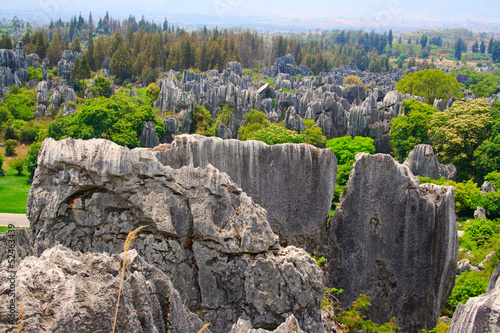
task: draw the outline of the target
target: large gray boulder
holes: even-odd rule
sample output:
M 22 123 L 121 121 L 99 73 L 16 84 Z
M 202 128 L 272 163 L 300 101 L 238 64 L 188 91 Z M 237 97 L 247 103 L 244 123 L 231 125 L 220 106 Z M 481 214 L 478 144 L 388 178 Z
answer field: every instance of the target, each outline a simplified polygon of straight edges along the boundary
M 13 265 L 12 267 L 16 266 L 21 260 L 28 256 L 33 255 L 33 249 L 28 229 L 23 228 L 14 228 L 4 232 L 0 233 L 0 263 L 6 260 L 10 260 Z
M 444 165 L 440 164 L 435 155 L 432 146 L 427 144 L 420 144 L 415 146 L 413 150 L 409 154 L 408 158 L 405 160 L 404 165 L 408 166 L 414 175 L 418 175 L 424 177 L 429 177 L 433 179 L 438 179 L 442 177 L 448 180 L 456 181 L 457 171 L 455 166 L 451 164 L 449 165 Z
M 149 263 L 168 275 L 187 307 L 206 322 L 212 322 L 214 332 L 228 332 L 238 318 L 247 318 L 255 328 L 277 328 L 291 313 L 297 318 L 302 328 L 310 332 L 322 332 L 320 306 L 323 290 L 322 273 L 316 263 L 304 250 L 293 247 L 280 248 L 277 237 L 270 228 L 264 209 L 253 202 L 230 177 L 209 165 L 199 169 L 190 165 L 175 170 L 161 163 L 158 158 L 166 147 L 158 146 L 153 150 L 142 148 L 131 150 L 102 139 L 95 139 L 87 141 L 68 139 L 57 141 L 45 139 L 39 154 L 38 165 L 28 199 L 28 216 L 30 220 L 35 253 L 39 254 L 54 245 L 61 244 L 76 251 L 121 253 L 127 233 L 140 226 L 147 225 L 135 242 L 139 255 Z
M 362 153 L 357 155 L 353 170 L 337 209 L 329 224 L 332 252 L 325 257 L 329 258 L 327 284 L 345 290 L 339 297 L 341 304 L 347 308 L 361 294 L 367 294 L 371 299 L 372 306 L 368 312 L 369 317 L 376 322 L 386 322 L 394 316 L 404 332 L 418 332 L 422 329 L 432 329 L 437 323 L 440 312 L 453 288 L 457 263 L 458 241 L 455 220 L 454 188 L 427 184 L 419 185 L 418 179 L 413 175 L 408 167 L 397 162 L 389 155 L 382 154 L 372 155 Z
M 204 167 L 210 164 L 229 175 L 255 202 L 267 210 L 267 217 L 274 232 L 279 235 L 281 244 L 300 246 L 310 251 L 323 246 L 324 229 L 330 210 L 336 178 L 337 170 L 336 158 L 331 149 L 321 149 L 305 144 L 285 144 L 270 146 L 262 142 L 254 141 L 225 140 L 197 135 L 178 135 L 170 148 L 158 153 L 157 158 L 164 164 L 176 168 L 192 164 L 196 167 Z
M 160 143 L 156 133 L 156 127 L 155 123 L 151 121 L 146 121 L 148 122 L 144 122 L 143 129 L 143 130 L 140 136 L 139 135 L 139 140 L 144 147 L 152 148 L 155 147 Z
M 271 332 L 275 333 L 305 333 L 301 330 L 300 325 L 295 317 L 292 314 L 287 320 L 276 329 Z M 263 329 L 253 329 L 251 322 L 240 318 L 236 324 L 235 323 L 229 333 L 268 333 L 272 331 L 270 331 Z
M 490 279 L 489 285 L 485 295 L 477 297 L 470 298 L 465 305 L 461 303 L 458 304 L 454 314 L 448 333 L 494 333 L 498 332 L 500 325 L 500 282 L 498 278 L 499 277 L 500 265 L 497 266 Z
M 28 257 L 21 262 L 16 272 L 15 304 L 23 304 L 22 332 L 90 332 L 99 331 L 110 332 L 113 327 L 114 317 L 120 286 L 120 278 L 124 253 L 110 256 L 106 254 L 74 252 L 60 245 L 47 250 L 39 257 Z M 179 332 L 196 332 L 202 328 L 203 322 L 183 305 L 180 295 L 174 288 L 169 278 L 162 272 L 139 257 L 136 250 L 129 250 L 126 255 L 128 265 L 124 275 L 116 328 L 118 332 Z M 0 311 L 0 331 L 16 331 L 18 325 L 10 325 L 9 307 L 1 306 Z M 1 281 L 8 279 L 7 262 L 2 262 Z M 2 293 L 2 304 L 6 304 L 10 297 Z

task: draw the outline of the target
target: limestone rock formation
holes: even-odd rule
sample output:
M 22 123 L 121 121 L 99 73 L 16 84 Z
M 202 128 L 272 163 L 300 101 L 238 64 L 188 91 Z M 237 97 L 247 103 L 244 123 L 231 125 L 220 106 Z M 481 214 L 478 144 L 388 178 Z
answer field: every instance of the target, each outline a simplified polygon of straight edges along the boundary
M 458 242 L 455 220 L 454 188 L 427 184 L 420 185 L 407 166 L 398 163 L 389 155 L 381 154 L 371 155 L 362 153 L 357 155 L 353 170 L 337 209 L 329 224 L 332 252 L 324 257 L 329 258 L 327 284 L 345 290 L 338 298 L 344 306 L 348 306 L 362 293 L 370 296 L 372 305 L 368 313 L 371 319 L 377 322 L 387 322 L 393 315 L 404 332 L 419 332 L 422 328 L 431 329 L 436 325 L 440 312 L 453 288 L 457 262 Z
M 7 49 L 0 49 L 0 88 L 5 87 L 9 87 L 16 84 L 19 88 L 23 83 L 27 82 L 28 76 L 26 56 L 24 50 L 24 46 L 22 41 L 17 43 L 15 50 Z
M 28 230 L 24 228 L 16 228 L 14 229 L 9 229 L 8 231 L 0 233 L 0 263 L 6 260 L 14 260 L 16 266 L 22 259 L 28 256 L 33 255 L 33 249 Z
M 120 274 L 124 257 L 123 253 L 119 255 L 74 252 L 60 245 L 47 250 L 39 257 L 28 257 L 21 262 L 16 274 L 15 304 L 23 303 L 24 314 L 22 324 L 22 332 L 90 332 L 99 331 L 110 332 L 113 327 L 114 316 L 120 285 Z M 118 332 L 197 332 L 203 325 L 202 320 L 185 308 L 179 295 L 166 275 L 140 258 L 135 250 L 130 250 L 126 256 L 128 267 L 125 271 L 116 328 Z M 16 331 L 17 325 L 8 325 L 10 317 L 8 308 L 1 306 L 0 311 L 0 330 L 5 331 Z M 7 276 L 5 261 L 0 274 L 2 282 Z M 7 294 L 1 294 L 2 305 L 10 298 Z
M 476 210 L 474 212 L 474 218 L 486 218 L 486 209 L 478 206 Z
M 77 57 L 81 59 L 84 55 L 80 52 L 73 52 L 69 50 L 65 50 L 62 55 L 62 59 L 58 62 L 57 66 L 58 70 L 58 76 L 62 76 L 63 82 L 69 82 L 72 72 L 73 65 Z
M 481 192 L 484 194 L 491 192 L 497 191 L 496 185 L 495 187 L 492 183 L 488 182 L 490 181 L 486 181 L 482 184 L 481 188 Z
M 301 329 L 299 324 L 296 318 L 292 314 L 287 320 L 276 329 L 271 332 L 276 333 L 305 333 Z M 240 318 L 236 324 L 235 323 L 229 333 L 267 333 L 271 331 L 261 329 L 253 329 L 252 324 L 248 321 Z
M 320 305 L 324 288 L 322 272 L 314 261 L 304 250 L 293 247 L 279 248 L 277 237 L 270 228 L 264 209 L 257 205 L 228 176 L 210 165 L 200 168 L 189 166 L 176 169 L 163 165 L 158 159 L 168 147 L 160 146 L 152 150 L 143 148 L 131 150 L 102 139 L 95 139 L 87 141 L 68 139 L 57 141 L 46 139 L 42 145 L 38 160 L 38 165 L 28 199 L 28 212 L 35 252 L 39 254 L 58 243 L 76 251 L 120 253 L 127 234 L 139 226 L 147 226 L 135 241 L 137 251 L 144 260 L 168 275 L 187 307 L 206 322 L 212 322 L 211 329 L 215 332 L 228 332 L 238 318 L 249 319 L 255 328 L 276 328 L 292 313 L 306 332 L 322 332 Z M 307 146 L 296 151 L 297 158 L 304 159 Z
M 304 247 L 309 251 L 322 246 L 322 232 L 330 210 L 337 173 L 336 159 L 331 149 L 321 149 L 305 144 L 286 144 L 270 146 L 258 141 L 225 140 L 197 135 L 178 135 L 175 139 L 170 148 L 157 153 L 157 158 L 164 164 L 176 168 L 191 164 L 197 167 L 204 167 L 210 164 L 229 175 L 255 202 L 267 210 L 267 217 L 274 232 L 279 235 L 282 245 L 292 245 Z
M 465 305 L 461 303 L 458 304 L 456 309 L 448 333 L 489 333 L 498 332 L 498 328 L 500 324 L 500 282 L 498 278 L 499 277 L 500 265 L 497 266 L 490 279 L 489 285 L 485 295 L 477 297 L 470 298 Z
M 143 130 L 139 138 L 140 141 L 143 146 L 151 148 L 156 147 L 160 143 L 156 133 L 156 126 L 153 121 L 148 121 L 144 123 Z
M 408 158 L 405 160 L 404 165 L 408 166 L 414 175 L 418 175 L 424 177 L 429 177 L 433 179 L 438 179 L 442 177 L 448 180 L 456 181 L 457 171 L 455 166 L 451 164 L 449 165 L 444 165 L 440 164 L 435 155 L 432 146 L 425 144 L 420 144 L 415 146 L 413 150 L 409 154 Z

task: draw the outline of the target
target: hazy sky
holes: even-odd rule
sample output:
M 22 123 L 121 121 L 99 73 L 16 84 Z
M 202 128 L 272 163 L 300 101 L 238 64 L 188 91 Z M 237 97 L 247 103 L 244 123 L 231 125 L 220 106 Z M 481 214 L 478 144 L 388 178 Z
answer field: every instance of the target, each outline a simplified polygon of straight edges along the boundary
M 500 6 L 497 0 L 480 0 L 472 2 L 461 0 L 446 0 L 442 1 L 430 0 L 381 0 L 369 1 L 365 0 L 345 1 L 310 0 L 306 1 L 288 0 L 267 1 L 263 0 L 187 0 L 183 1 L 165 0 L 115 0 L 111 1 L 95 0 L 18 0 L 12 1 L 2 0 L 1 9 L 5 11 L 31 11 L 35 17 L 45 21 L 81 12 L 87 18 L 90 10 L 96 19 L 108 10 L 112 17 L 124 17 L 132 14 L 139 18 L 143 14 L 148 18 L 154 18 L 158 21 L 162 17 L 181 19 L 186 23 L 208 23 L 195 21 L 202 15 L 213 23 L 221 22 L 219 25 L 232 24 L 236 21 L 246 18 L 258 19 L 264 22 L 307 22 L 320 25 L 326 22 L 349 20 L 369 21 L 371 25 L 389 26 L 415 20 L 422 21 L 452 22 L 481 21 L 500 24 Z M 191 18 L 187 15 L 192 15 L 191 22 L 185 22 Z

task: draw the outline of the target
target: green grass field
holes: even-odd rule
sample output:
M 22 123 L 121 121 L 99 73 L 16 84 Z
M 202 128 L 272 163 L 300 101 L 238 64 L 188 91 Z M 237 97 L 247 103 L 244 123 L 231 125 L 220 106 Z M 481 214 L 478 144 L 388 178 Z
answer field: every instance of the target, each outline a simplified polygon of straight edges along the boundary
M 0 176 L 0 213 L 15 213 L 26 214 L 27 196 L 31 185 L 27 183 L 28 177 L 25 171 L 22 176 L 16 176 L 17 173 L 14 169 L 10 168 L 6 171 L 4 176 Z

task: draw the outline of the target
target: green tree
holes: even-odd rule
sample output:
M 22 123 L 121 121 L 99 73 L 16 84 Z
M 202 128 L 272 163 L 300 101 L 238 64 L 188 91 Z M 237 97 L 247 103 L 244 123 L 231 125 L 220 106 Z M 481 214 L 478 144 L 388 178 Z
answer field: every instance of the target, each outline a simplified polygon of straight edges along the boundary
M 458 180 L 467 179 L 475 174 L 474 154 L 478 148 L 484 141 L 490 137 L 493 119 L 490 113 L 491 109 L 488 103 L 482 100 L 475 100 L 466 102 L 456 101 L 451 108 L 442 112 L 438 112 L 434 113 L 430 122 L 430 128 L 429 133 L 432 144 L 441 162 L 454 164 L 458 170 Z
M 190 131 L 190 133 L 194 133 L 208 136 L 212 135 L 212 130 L 213 124 L 212 117 L 208 110 L 203 106 L 197 105 L 195 109 L 192 114 L 192 121 Z
M 118 47 L 111 60 L 111 71 L 120 81 L 120 82 L 130 77 L 131 71 L 131 57 L 128 51 L 123 43 Z
M 77 38 L 70 44 L 70 48 L 72 52 L 82 52 L 81 46 L 81 42 L 80 42 L 79 38 Z
M 85 54 L 86 56 L 86 58 L 92 71 L 96 71 L 97 69 L 95 64 L 94 55 L 94 48 L 95 48 L 91 31 L 89 31 L 88 41 L 87 45 L 88 43 L 87 49 Z
M 4 33 L 0 39 L 0 49 L 12 49 L 12 41 L 9 33 Z
M 460 37 L 456 43 L 455 42 L 454 51 L 455 51 L 454 55 L 457 60 L 461 60 L 462 51 L 464 42 L 463 41 Z
M 97 71 L 101 68 L 103 62 L 106 57 L 106 47 L 104 39 L 101 35 L 97 40 L 94 50 L 94 65 Z
M 5 142 L 5 155 L 8 156 L 14 156 L 15 154 L 15 150 L 17 143 L 17 141 L 13 139 L 10 139 Z
M 149 100 L 150 100 L 150 104 L 152 105 L 158 100 L 160 92 L 160 88 L 159 87 L 156 83 L 152 82 L 147 86 L 146 91 L 145 93 Z
M 4 159 L 4 158 L 1 152 L 0 153 L 0 175 L 4 174 L 3 173 L 3 168 L 2 170 Z
M 500 42 L 498 42 L 493 46 L 492 53 L 492 58 L 493 62 L 498 63 L 500 63 Z
M 56 34 L 52 40 L 52 41 L 47 51 L 47 57 L 49 61 L 50 66 L 56 66 L 59 60 L 61 60 L 62 55 L 63 51 L 63 43 L 60 34 Z
M 500 170 L 500 125 L 497 120 L 497 122 L 493 127 L 492 134 L 491 138 L 487 139 L 481 143 L 474 153 L 474 158 L 473 167 L 475 167 L 475 174 L 477 178 L 478 182 L 481 182 L 486 175 L 498 170 Z
M 391 143 L 396 159 L 402 162 L 406 159 L 409 154 L 417 144 L 426 144 L 430 143 L 428 132 L 429 128 L 429 122 L 433 114 L 438 110 L 433 107 L 413 99 L 403 101 L 404 114 L 392 119 L 390 133 Z
M 269 145 L 284 143 L 304 143 L 306 140 L 305 136 L 294 131 L 290 131 L 284 127 L 283 123 L 278 124 L 272 123 L 269 126 L 255 132 L 247 140 L 255 140 L 262 141 Z
M 78 67 L 76 77 L 81 80 L 91 78 L 91 70 L 85 55 L 84 55 L 81 60 Z
M 267 117 L 265 113 L 253 109 L 245 115 L 245 120 L 246 118 L 247 123 L 238 130 L 239 139 L 243 141 L 247 140 L 256 132 L 270 125 L 268 121 L 267 122 Z
M 484 41 L 482 41 L 482 43 L 480 45 L 480 53 L 484 54 L 486 50 L 486 46 Z
M 17 171 L 17 176 L 22 176 L 22 172 L 24 171 L 24 163 L 23 159 L 19 158 L 14 158 L 10 163 L 10 167 Z
M 393 37 L 393 33 L 391 28 L 388 35 L 388 38 L 389 48 L 392 49 Z
M 29 175 L 29 178 L 32 179 L 34 178 L 34 174 L 37 167 L 37 159 L 39 151 L 41 147 L 41 143 L 40 142 L 36 142 L 32 144 L 31 144 L 29 148 L 28 147 L 28 152 L 25 158 L 25 165 Z
M 326 136 L 324 136 L 323 137 L 321 128 L 315 124 L 314 120 L 304 120 L 305 128 L 305 129 L 302 133 L 305 137 L 305 142 L 320 148 L 324 148 L 326 143 Z
M 104 77 L 100 75 L 94 79 L 94 85 L 88 89 L 92 91 L 98 92 L 98 96 L 100 96 L 108 98 L 113 94 L 113 88 L 109 80 Z
M 397 83 L 397 90 L 403 93 L 407 93 L 424 97 L 427 103 L 432 105 L 435 99 L 440 99 L 447 100 L 451 97 L 460 98 L 463 96 L 459 91 L 459 85 L 455 77 L 440 70 L 428 69 L 414 73 L 410 73 Z

